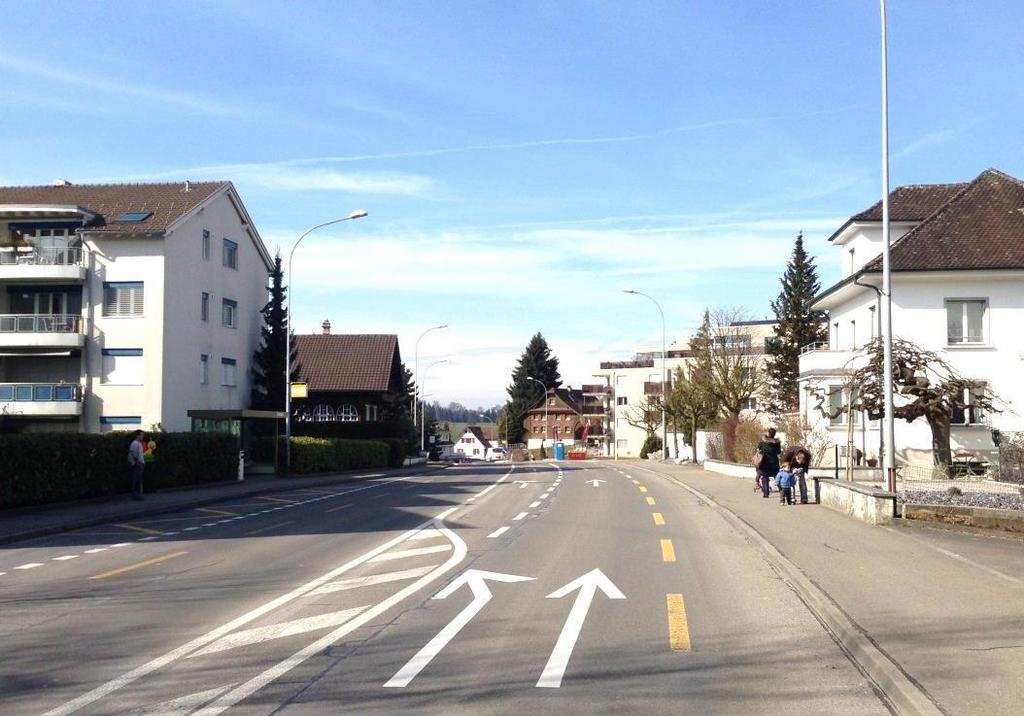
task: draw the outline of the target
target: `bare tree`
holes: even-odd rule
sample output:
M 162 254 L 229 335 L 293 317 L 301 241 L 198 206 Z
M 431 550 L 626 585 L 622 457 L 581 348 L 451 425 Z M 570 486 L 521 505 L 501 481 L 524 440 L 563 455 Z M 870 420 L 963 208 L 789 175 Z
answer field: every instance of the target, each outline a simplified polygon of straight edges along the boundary
M 709 377 L 699 362 L 693 361 L 684 366 L 675 367 L 665 407 L 669 421 L 677 428 L 681 428 L 686 431 L 687 439 L 691 447 L 693 462 L 697 461 L 696 435 L 698 428 L 704 427 L 718 416 L 719 408 L 710 391 L 708 381 Z
M 893 365 L 894 417 L 910 423 L 923 416 L 931 429 L 933 458 L 936 465 L 948 467 L 952 464 L 950 433 L 953 414 L 974 415 L 976 419 L 988 412 L 999 412 L 995 397 L 987 392 L 981 382 L 962 377 L 941 357 L 908 341 L 896 338 L 893 342 Z M 826 417 L 833 418 L 841 414 L 863 411 L 872 419 L 884 417 L 883 348 L 881 339 L 875 339 L 850 361 L 843 389 L 846 396 L 840 407 L 827 408 L 828 393 L 820 386 L 812 386 L 811 395 L 817 400 L 817 410 Z M 866 358 L 867 362 L 858 368 L 851 368 Z
M 656 435 L 661 425 L 661 400 L 659 395 L 647 395 L 644 401 L 638 405 L 631 406 L 624 411 L 624 416 L 630 425 L 644 430 L 648 438 Z

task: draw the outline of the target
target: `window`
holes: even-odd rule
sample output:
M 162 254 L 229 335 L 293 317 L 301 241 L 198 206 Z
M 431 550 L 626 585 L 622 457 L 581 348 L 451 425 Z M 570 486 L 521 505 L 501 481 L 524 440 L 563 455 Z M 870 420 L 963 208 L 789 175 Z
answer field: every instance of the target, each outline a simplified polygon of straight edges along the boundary
M 551 398 L 553 399 L 549 399 L 548 404 L 550 406 L 554 406 L 555 404 L 555 399 Z
M 947 326 L 947 341 L 949 345 L 980 344 L 984 342 L 984 322 L 987 305 L 987 301 L 983 299 L 946 300 Z
M 744 381 L 748 381 L 752 380 L 754 375 L 753 368 L 749 367 L 742 367 L 741 370 L 741 379 Z
M 616 398 L 616 404 L 620 406 L 623 406 L 628 405 L 628 397 L 624 396 L 620 396 Z
M 869 320 L 870 336 L 872 340 L 881 335 L 876 322 L 876 308 L 872 305 L 869 309 Z
M 121 349 L 102 349 L 102 368 L 101 383 L 115 385 L 142 385 L 144 372 L 143 349 L 127 348 Z
M 616 439 L 616 448 L 621 450 L 625 450 L 628 445 L 628 441 L 625 439 Z
M 203 229 L 202 234 L 202 258 L 208 261 L 210 258 L 210 247 L 211 237 L 209 229 Z
M 235 359 L 227 358 L 221 358 L 222 372 L 222 385 L 232 387 L 236 386 L 237 376 L 237 363 Z
M 144 282 L 104 282 L 103 317 L 137 317 L 143 315 L 144 305 Z
M 222 262 L 224 266 L 237 270 L 238 266 L 238 245 L 237 243 L 225 238 L 223 239 Z
M 121 213 L 116 221 L 128 223 L 137 223 L 145 220 L 152 215 L 152 212 L 146 211 L 129 211 Z
M 749 349 L 751 346 L 751 336 L 748 334 L 731 334 L 715 337 L 715 344 L 720 347 L 730 349 Z
M 357 422 L 359 418 L 358 416 L 358 412 L 354 405 L 346 404 L 339 407 L 337 411 L 337 420 L 344 422 Z
M 756 397 L 750 397 L 745 401 L 744 405 L 744 409 L 754 411 L 758 410 L 757 409 L 758 402 Z
M 110 432 L 118 430 L 123 431 L 140 429 L 142 420 L 141 416 L 103 416 L 100 418 L 101 432 Z
M 203 292 L 201 295 L 201 320 L 205 322 L 209 321 L 209 300 L 210 296 L 208 292 Z
M 956 425 L 976 425 L 983 424 L 986 416 L 982 407 L 975 404 L 978 398 L 984 396 L 985 392 L 985 384 L 980 383 L 966 389 L 961 397 L 967 407 L 963 408 L 953 406 L 951 417 L 951 424 Z
M 378 419 L 378 405 L 373 405 L 368 404 L 365 406 L 366 416 L 366 422 L 376 422 Z
M 843 394 L 843 390 L 841 386 L 833 386 L 829 388 L 828 397 L 828 406 L 829 414 L 834 416 L 830 420 L 831 425 L 846 425 L 846 413 L 839 410 L 844 406 Z
M 206 354 L 201 354 L 200 359 L 200 384 L 204 385 L 208 384 L 209 374 L 209 356 Z
M 237 302 L 229 299 L 222 299 L 222 325 L 233 328 L 237 328 Z

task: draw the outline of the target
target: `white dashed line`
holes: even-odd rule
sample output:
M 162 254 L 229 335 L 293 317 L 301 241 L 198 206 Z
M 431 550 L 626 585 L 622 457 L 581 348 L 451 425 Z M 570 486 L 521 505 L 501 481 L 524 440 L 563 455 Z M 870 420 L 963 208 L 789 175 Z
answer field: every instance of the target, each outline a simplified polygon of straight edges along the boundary
M 94 554 L 102 552 L 107 551 L 108 548 L 104 547 L 100 548 L 94 548 L 87 550 L 85 550 L 85 554 Z
M 538 499 L 529 505 L 530 509 L 538 507 L 541 503 Z
M 62 556 L 56 557 L 51 561 L 65 561 L 73 559 L 78 558 L 79 555 L 64 555 Z
M 513 518 L 514 521 L 518 521 L 521 520 L 526 517 L 529 513 L 527 512 L 521 512 Z
M 17 566 L 13 569 L 22 570 L 26 570 L 36 568 L 44 565 L 41 563 L 27 563 L 22 565 Z
M 509 526 L 502 526 L 487 536 L 489 538 L 496 538 L 500 536 L 505 532 L 510 529 Z

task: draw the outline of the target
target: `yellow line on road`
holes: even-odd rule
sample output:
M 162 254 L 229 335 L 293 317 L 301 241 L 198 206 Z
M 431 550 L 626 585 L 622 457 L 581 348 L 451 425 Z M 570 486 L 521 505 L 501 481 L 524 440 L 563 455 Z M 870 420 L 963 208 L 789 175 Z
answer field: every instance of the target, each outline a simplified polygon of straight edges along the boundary
M 144 567 L 163 562 L 167 560 L 187 554 L 186 550 L 181 552 L 172 553 L 130 565 L 92 576 L 89 579 L 93 580 L 106 578 Z
M 655 499 L 655 498 L 648 496 L 646 499 L 647 504 L 652 506 L 656 504 Z
M 265 532 L 287 525 L 291 524 L 295 521 L 287 521 L 259 529 L 245 533 L 246 536 L 250 536 L 259 534 Z
M 115 526 L 151 535 L 163 535 L 164 532 L 147 528 L 141 527 L 135 525 L 123 523 L 115 523 Z
M 639 486 L 639 488 L 640 492 L 645 493 L 648 491 L 646 487 L 642 486 Z
M 655 525 L 661 526 L 665 524 L 665 520 L 661 512 L 653 512 L 652 515 Z
M 676 557 L 674 547 L 671 539 L 660 539 L 663 562 L 676 562 Z
M 225 510 L 216 509 L 212 508 L 195 508 L 199 511 L 225 516 L 238 516 L 238 513 Z
M 294 501 L 281 498 L 277 498 L 266 496 L 259 496 L 255 499 L 269 501 L 280 503 L 290 504 L 294 504 Z
M 667 599 L 668 626 L 670 647 L 672 651 L 691 651 L 691 643 L 684 601 L 682 594 L 671 593 L 666 595 Z

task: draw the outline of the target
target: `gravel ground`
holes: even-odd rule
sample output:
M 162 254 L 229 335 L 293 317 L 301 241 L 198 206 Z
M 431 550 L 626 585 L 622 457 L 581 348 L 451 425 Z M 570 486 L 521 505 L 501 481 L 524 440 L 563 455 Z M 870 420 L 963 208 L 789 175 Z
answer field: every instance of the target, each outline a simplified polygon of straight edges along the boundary
M 1024 511 L 1024 495 L 1008 493 L 965 492 L 961 495 L 950 495 L 944 491 L 926 490 L 904 490 L 899 491 L 899 497 L 901 501 L 917 504 L 942 505 L 955 505 L 1020 510 Z

